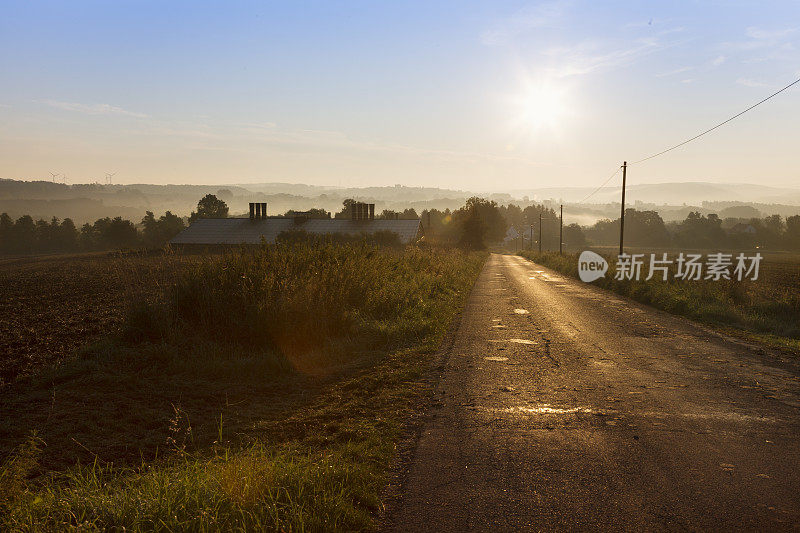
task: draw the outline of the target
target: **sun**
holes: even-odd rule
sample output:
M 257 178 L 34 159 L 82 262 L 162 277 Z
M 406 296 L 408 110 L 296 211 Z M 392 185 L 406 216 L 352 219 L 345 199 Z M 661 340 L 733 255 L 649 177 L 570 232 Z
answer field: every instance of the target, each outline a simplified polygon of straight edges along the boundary
M 514 98 L 514 121 L 517 127 L 527 131 L 532 134 L 551 133 L 557 133 L 570 112 L 567 94 L 565 88 L 550 82 L 540 82 L 536 83 L 528 83 L 524 89 Z

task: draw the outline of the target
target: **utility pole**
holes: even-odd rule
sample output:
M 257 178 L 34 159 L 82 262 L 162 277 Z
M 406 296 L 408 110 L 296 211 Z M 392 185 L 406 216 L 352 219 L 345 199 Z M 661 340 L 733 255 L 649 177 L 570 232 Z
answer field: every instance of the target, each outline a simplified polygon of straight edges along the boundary
M 430 236 L 431 240 L 433 236 L 433 233 L 431 227 L 431 210 L 429 209 L 427 214 L 428 222 L 428 232 Z
M 533 227 L 534 227 L 532 223 L 530 226 L 530 238 L 529 242 L 530 250 L 533 250 Z
M 619 250 L 619 254 L 622 255 L 623 253 L 624 226 L 625 204 L 626 180 L 626 175 L 627 163 L 625 160 L 622 167 L 623 171 L 622 176 L 622 187 L 621 206 L 620 229 Z
M 540 212 L 539 217 L 539 239 L 538 243 L 539 253 L 543 252 L 542 251 L 542 216 Z
M 563 253 L 563 204 L 561 204 L 560 209 L 560 221 L 559 244 L 559 254 L 562 255 Z

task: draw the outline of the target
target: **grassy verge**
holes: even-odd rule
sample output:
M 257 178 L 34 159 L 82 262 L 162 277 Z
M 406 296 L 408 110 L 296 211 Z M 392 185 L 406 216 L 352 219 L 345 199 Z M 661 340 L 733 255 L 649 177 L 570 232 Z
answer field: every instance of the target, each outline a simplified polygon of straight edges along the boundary
M 722 329 L 726 332 L 758 340 L 779 348 L 800 354 L 800 292 L 786 278 L 789 274 L 782 263 L 772 273 L 769 260 L 762 262 L 762 272 L 758 280 L 726 280 L 714 281 L 706 280 L 690 281 L 674 279 L 671 274 L 666 282 L 657 277 L 650 280 L 615 280 L 613 274 L 614 257 L 606 256 L 610 266 L 609 273 L 592 284 L 671 313 L 681 315 Z M 560 255 L 556 253 L 523 251 L 518 254 L 539 264 L 577 278 L 578 256 L 574 254 Z
M 0 473 L 0 530 L 110 529 L 143 530 L 358 530 L 371 529 L 405 417 L 419 399 L 432 354 L 474 282 L 486 256 L 453 251 L 391 250 L 359 245 L 313 247 L 301 244 L 280 246 L 200 262 L 177 278 L 163 302 L 135 305 L 122 335 L 86 349 L 80 359 L 14 384 L 0 396 L 0 417 L 10 422 L 0 430 L 0 446 L 9 453 Z

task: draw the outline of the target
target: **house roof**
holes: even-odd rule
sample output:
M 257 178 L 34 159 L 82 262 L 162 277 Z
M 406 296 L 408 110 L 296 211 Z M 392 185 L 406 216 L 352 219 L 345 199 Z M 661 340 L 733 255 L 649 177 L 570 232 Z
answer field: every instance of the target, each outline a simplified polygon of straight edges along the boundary
M 520 234 L 516 229 L 514 226 L 510 226 L 508 229 L 504 238 L 504 241 L 508 241 L 513 240 L 519 238 Z
M 279 234 L 286 231 L 299 230 L 318 235 L 335 234 L 345 234 L 354 235 L 387 231 L 398 234 L 400 241 L 405 244 L 414 241 L 420 232 L 421 224 L 419 220 L 363 220 L 341 219 L 309 219 L 301 223 L 296 223 L 294 219 L 288 218 L 251 219 L 247 218 L 225 218 L 223 219 L 198 219 L 171 240 L 171 244 L 199 244 L 204 245 L 225 244 L 229 245 L 244 244 L 260 244 L 262 236 L 267 243 L 274 243 Z
M 756 229 L 752 225 L 743 223 L 738 223 L 730 228 L 729 232 L 736 233 L 756 233 Z

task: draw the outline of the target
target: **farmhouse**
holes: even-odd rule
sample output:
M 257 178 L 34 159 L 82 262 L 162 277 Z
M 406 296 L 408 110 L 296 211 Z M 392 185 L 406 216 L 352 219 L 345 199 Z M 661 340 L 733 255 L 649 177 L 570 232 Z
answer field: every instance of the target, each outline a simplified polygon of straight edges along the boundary
M 323 235 L 344 234 L 349 235 L 372 234 L 379 232 L 391 232 L 397 234 L 401 243 L 406 244 L 415 242 L 422 237 L 422 226 L 420 220 L 375 220 L 374 215 L 374 204 L 354 204 L 351 219 L 323 219 L 309 218 L 301 214 L 291 217 L 266 217 L 266 204 L 250 203 L 250 218 L 238 218 L 198 219 L 169 242 L 180 247 L 197 245 L 206 246 L 221 245 L 260 244 L 263 240 L 267 243 L 274 243 L 280 233 L 295 231 L 302 231 L 315 235 Z

